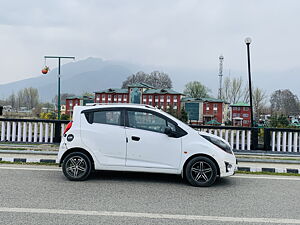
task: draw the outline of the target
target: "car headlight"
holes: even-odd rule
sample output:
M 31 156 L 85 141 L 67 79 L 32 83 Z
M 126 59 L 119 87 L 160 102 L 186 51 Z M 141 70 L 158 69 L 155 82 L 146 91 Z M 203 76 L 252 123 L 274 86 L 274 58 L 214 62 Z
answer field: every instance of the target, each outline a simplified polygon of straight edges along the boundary
M 230 146 L 228 144 L 221 140 L 210 136 L 202 135 L 201 136 L 210 142 L 226 152 L 230 154 L 232 154 L 232 152 Z

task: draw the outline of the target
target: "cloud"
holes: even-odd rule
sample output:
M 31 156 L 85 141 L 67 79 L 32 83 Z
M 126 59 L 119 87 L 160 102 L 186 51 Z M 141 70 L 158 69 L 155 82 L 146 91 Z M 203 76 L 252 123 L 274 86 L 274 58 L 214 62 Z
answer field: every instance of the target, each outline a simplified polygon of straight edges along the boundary
M 300 6 L 300 2 L 296 0 L 254 0 L 250 1 L 230 0 L 217 1 L 183 0 L 154 0 L 150 1 L 130 0 L 109 0 L 91 1 L 69 0 L 61 1 L 57 0 L 47 1 L 30 0 L 24 1 L 0 1 L 0 45 L 1 49 L 0 56 L 2 60 L 0 68 L 0 73 L 10 75 L 1 77 L 0 83 L 22 79 L 38 74 L 43 62 L 43 56 L 51 54 L 74 55 L 78 59 L 92 56 L 110 59 L 122 60 L 136 63 L 156 65 L 167 68 L 174 67 L 188 68 L 194 70 L 203 70 L 218 71 L 218 55 L 223 54 L 225 58 L 224 65 L 226 73 L 231 69 L 233 77 L 246 74 L 246 55 L 244 39 L 247 35 L 252 37 L 251 51 L 254 80 L 266 73 L 290 70 L 299 66 L 298 59 L 300 33 L 298 29 L 300 22 L 298 14 Z

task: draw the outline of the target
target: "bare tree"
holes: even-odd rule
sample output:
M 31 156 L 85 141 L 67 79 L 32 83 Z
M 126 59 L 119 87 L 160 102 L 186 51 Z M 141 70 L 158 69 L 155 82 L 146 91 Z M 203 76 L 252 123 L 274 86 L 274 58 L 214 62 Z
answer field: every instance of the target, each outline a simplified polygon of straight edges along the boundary
M 242 77 L 236 78 L 225 77 L 223 85 L 223 90 L 222 95 L 223 99 L 230 103 L 234 104 L 241 101 L 246 102 L 246 103 L 249 102 L 249 94 L 247 86 L 247 83 L 244 87 Z
M 252 97 L 254 113 L 255 120 L 257 120 L 262 112 L 262 111 L 266 110 L 264 108 L 266 104 L 267 95 L 265 91 L 263 89 L 256 87 L 253 92 L 253 96 Z
M 158 71 L 154 71 L 149 74 L 147 74 L 142 71 L 135 73 L 130 76 L 124 81 L 123 80 L 122 88 L 126 88 L 129 86 L 128 85 L 136 83 L 145 83 L 154 87 L 155 88 L 172 88 L 172 82 L 168 74 Z
M 271 107 L 272 114 L 282 114 L 287 116 L 290 115 L 295 115 L 299 114 L 299 101 L 298 97 L 289 90 L 287 89 L 283 90 L 277 90 L 272 94 L 270 99 Z
M 61 104 L 66 104 L 66 100 L 67 98 L 77 96 L 74 94 L 66 93 L 62 93 L 60 96 L 61 100 Z M 53 103 L 57 104 L 58 96 L 56 95 L 52 100 Z
M 209 92 L 211 92 L 212 91 L 205 86 L 199 82 L 197 81 L 193 81 L 188 83 L 185 86 L 184 94 L 189 97 L 196 98 L 202 98 L 209 97 Z

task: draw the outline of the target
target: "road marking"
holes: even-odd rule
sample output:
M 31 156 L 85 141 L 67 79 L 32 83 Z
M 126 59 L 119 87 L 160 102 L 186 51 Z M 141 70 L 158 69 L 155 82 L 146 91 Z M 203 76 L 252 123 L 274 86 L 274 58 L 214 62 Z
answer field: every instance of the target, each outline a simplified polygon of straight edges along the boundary
M 34 171 L 61 171 L 61 169 L 57 168 L 46 168 L 30 167 L 6 167 L 2 166 L 1 168 L 0 166 L 0 169 L 11 170 L 27 170 L 31 171 L 29 170 Z
M 300 219 L 273 218 L 258 218 L 236 217 L 230 217 L 208 216 L 191 215 L 171 214 L 149 213 L 126 212 L 106 211 L 95 211 L 73 210 L 47 209 L 27 208 L 8 208 L 2 207 L 4 208 L 0 208 L 0 212 L 17 213 L 25 213 L 48 214 L 71 215 L 96 216 L 124 217 L 142 218 L 157 219 L 162 219 L 185 220 L 208 221 L 235 222 L 260 223 L 285 224 L 300 224 Z
M 251 179 L 260 179 L 277 180 L 287 180 L 296 181 L 300 181 L 300 176 L 299 178 L 297 177 L 287 177 L 275 175 L 265 176 L 260 175 L 256 176 L 252 175 L 247 176 L 239 175 L 235 175 L 229 178 L 234 178 Z

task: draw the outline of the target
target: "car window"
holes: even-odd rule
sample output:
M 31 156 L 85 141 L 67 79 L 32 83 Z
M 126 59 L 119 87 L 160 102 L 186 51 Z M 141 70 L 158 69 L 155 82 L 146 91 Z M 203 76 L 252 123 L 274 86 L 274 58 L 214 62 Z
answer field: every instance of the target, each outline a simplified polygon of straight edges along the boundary
M 141 129 L 158 132 L 164 133 L 166 127 L 169 126 L 172 130 L 176 130 L 176 126 L 169 122 L 168 122 L 163 118 L 149 112 L 137 111 L 128 111 L 128 123 L 129 127 L 131 127 Z
M 93 113 L 93 123 L 107 124 L 112 125 L 121 125 L 121 111 L 97 111 Z

